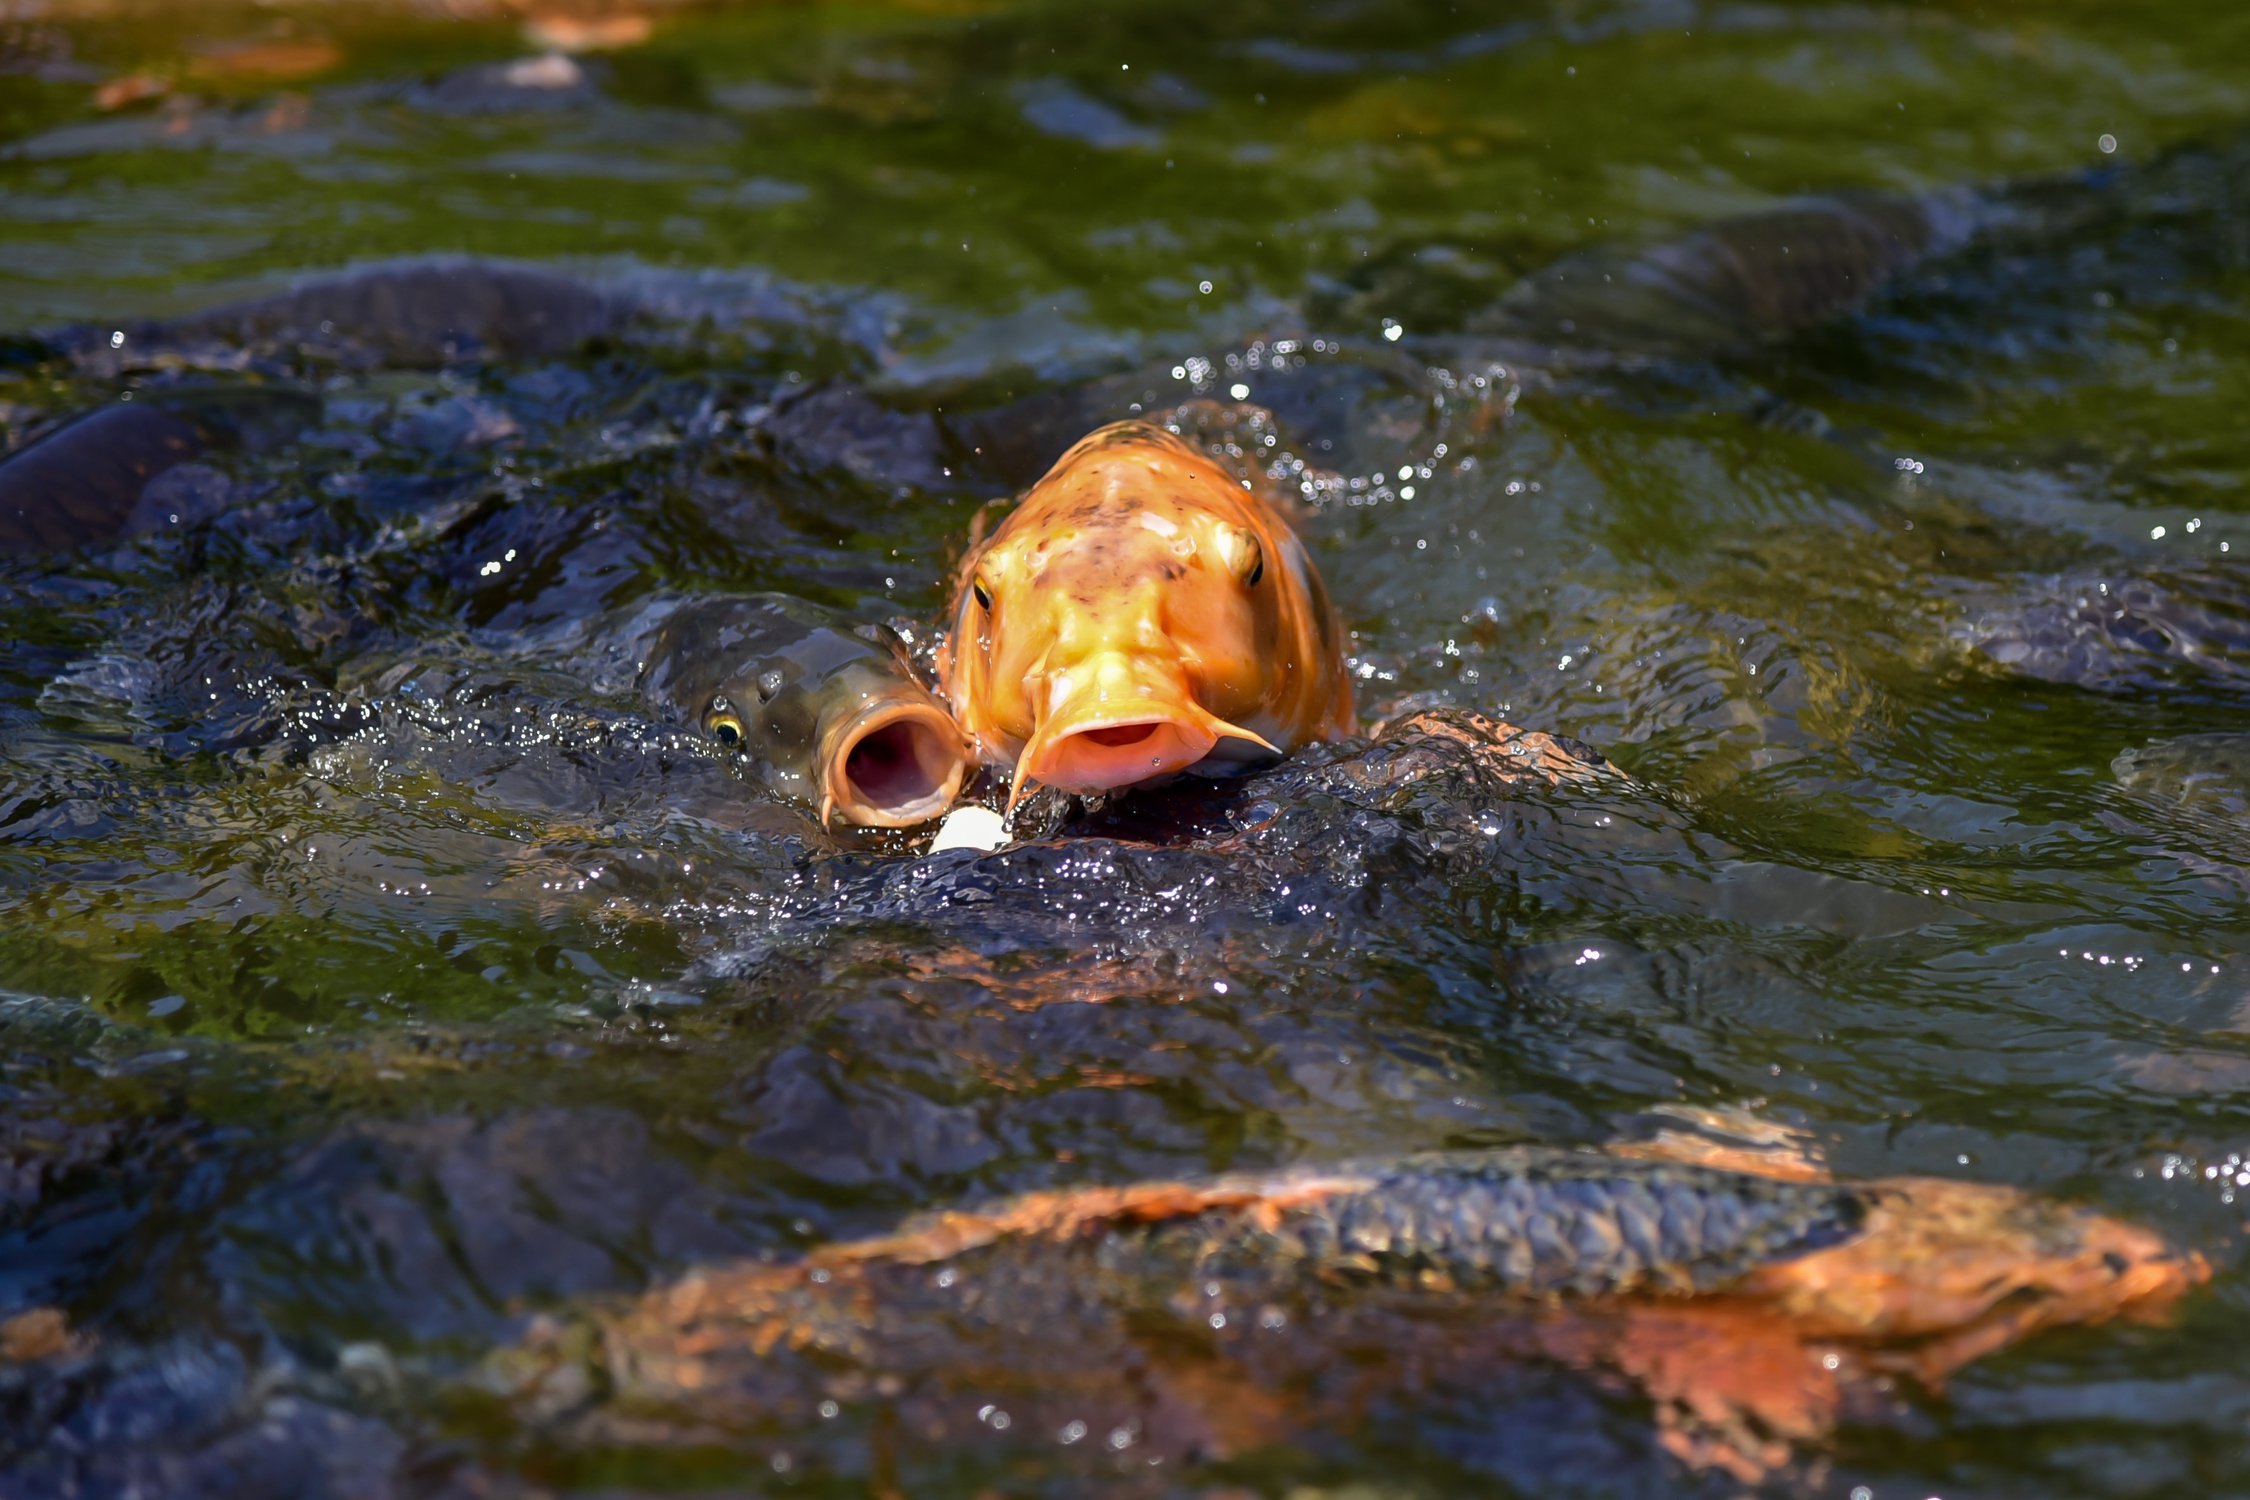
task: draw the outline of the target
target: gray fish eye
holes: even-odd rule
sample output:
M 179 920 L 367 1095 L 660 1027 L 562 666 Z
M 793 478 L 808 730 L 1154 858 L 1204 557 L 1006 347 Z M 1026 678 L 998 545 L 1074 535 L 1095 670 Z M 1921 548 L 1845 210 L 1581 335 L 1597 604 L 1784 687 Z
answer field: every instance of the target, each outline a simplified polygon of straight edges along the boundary
M 744 735 L 743 723 L 733 710 L 731 703 L 722 695 L 713 698 L 706 711 L 705 726 L 708 733 L 721 744 L 730 747 L 740 744 Z

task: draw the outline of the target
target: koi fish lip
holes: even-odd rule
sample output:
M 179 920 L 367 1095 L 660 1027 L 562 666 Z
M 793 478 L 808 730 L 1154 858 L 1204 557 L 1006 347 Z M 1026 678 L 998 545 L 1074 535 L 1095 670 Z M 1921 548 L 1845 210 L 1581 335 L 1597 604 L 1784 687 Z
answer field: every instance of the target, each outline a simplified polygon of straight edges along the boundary
M 965 738 L 949 714 L 927 696 L 879 700 L 827 734 L 823 756 L 823 823 L 832 816 L 860 826 L 895 828 L 913 827 L 939 816 L 950 807 L 967 775 L 969 759 Z
M 1087 794 L 1117 790 L 1177 774 L 1205 758 L 1217 744 L 1221 736 L 1198 716 L 1181 712 L 1176 705 L 1151 702 L 1131 705 L 1106 704 L 1100 712 L 1077 718 L 1062 718 L 1045 724 L 1024 758 L 1023 771 L 1029 777 L 1067 792 Z
M 1187 687 L 1164 668 L 1108 656 L 1074 668 L 1075 686 L 1053 703 L 1019 757 L 1012 801 L 1029 779 L 1076 794 L 1111 792 L 1170 778 L 1205 761 L 1223 741 L 1246 741 L 1278 754 L 1267 740 L 1208 711 Z

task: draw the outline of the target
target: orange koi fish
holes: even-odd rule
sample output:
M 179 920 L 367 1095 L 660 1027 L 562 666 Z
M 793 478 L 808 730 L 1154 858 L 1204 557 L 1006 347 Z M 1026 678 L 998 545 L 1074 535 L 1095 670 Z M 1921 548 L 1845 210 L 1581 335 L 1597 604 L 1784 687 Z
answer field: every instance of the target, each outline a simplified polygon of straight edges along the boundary
M 964 560 L 940 674 L 957 721 L 990 761 L 1015 767 L 1010 808 L 1030 780 L 1079 794 L 1117 790 L 1192 772 L 1213 775 L 1357 728 L 1340 622 L 1302 544 L 1274 503 L 1184 441 L 1148 423 L 1129 420 L 1098 429 L 1067 451 L 987 540 Z

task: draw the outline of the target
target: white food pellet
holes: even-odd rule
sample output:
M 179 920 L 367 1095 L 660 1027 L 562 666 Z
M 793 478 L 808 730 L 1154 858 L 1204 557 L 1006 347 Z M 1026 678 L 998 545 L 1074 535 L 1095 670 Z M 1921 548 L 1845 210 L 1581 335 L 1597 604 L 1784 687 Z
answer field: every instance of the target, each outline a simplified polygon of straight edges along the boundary
M 945 817 L 930 848 L 931 853 L 960 848 L 983 850 L 997 849 L 1007 841 L 1005 821 L 1000 814 L 982 806 L 966 805 L 955 809 Z

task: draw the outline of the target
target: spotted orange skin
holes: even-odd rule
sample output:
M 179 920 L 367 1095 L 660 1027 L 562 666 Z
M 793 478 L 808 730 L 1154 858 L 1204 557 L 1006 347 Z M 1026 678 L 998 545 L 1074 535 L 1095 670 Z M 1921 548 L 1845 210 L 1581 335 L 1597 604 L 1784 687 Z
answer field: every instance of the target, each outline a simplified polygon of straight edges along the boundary
M 1065 453 L 985 542 L 965 559 L 957 582 L 952 634 L 939 662 L 944 689 L 958 721 L 988 762 L 1016 769 L 1019 792 L 1028 779 L 1079 792 L 1113 790 L 1196 768 L 1209 771 L 1231 755 L 1257 755 L 1355 732 L 1356 723 L 1342 627 L 1306 550 L 1273 500 L 1174 435 L 1134 420 L 1099 428 Z M 1125 720 L 1161 730 L 1146 758 L 1105 750 Z

